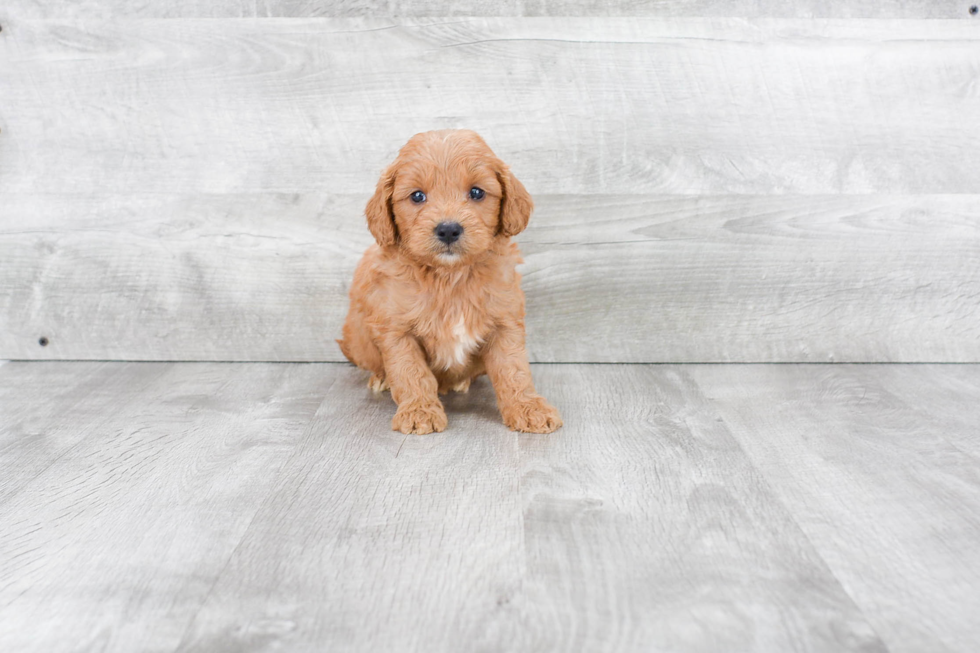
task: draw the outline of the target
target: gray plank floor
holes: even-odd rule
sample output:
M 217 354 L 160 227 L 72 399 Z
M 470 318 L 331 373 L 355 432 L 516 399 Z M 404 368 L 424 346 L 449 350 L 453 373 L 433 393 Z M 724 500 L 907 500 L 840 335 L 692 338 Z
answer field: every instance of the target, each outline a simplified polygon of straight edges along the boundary
M 42 651 L 977 651 L 980 642 L 980 365 L 535 365 L 538 387 L 563 410 L 566 426 L 551 436 L 519 436 L 501 426 L 485 379 L 470 394 L 446 399 L 451 428 L 443 434 L 407 438 L 388 429 L 393 403 L 370 394 L 360 371 L 341 364 L 106 363 L 13 362 L 0 366 L 0 651 Z

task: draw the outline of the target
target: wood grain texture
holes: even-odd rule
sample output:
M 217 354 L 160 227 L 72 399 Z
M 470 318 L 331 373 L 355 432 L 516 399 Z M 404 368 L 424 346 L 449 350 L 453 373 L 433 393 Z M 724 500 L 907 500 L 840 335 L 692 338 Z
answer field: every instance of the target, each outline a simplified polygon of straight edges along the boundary
M 980 461 L 980 402 L 973 398 L 980 396 L 980 368 L 972 365 L 960 366 L 894 366 L 854 371 L 855 376 L 863 382 L 876 383 L 883 392 L 888 393 L 890 401 L 904 402 L 911 410 L 919 411 L 921 421 L 931 423 L 934 429 L 953 446 Z
M 448 400 L 449 432 L 427 436 L 406 436 L 389 429 L 395 406 L 388 395 L 376 396 L 365 388 L 366 376 L 348 366 L 331 366 L 335 380 L 325 403 L 302 435 L 302 441 L 284 467 L 279 480 L 188 629 L 178 650 L 207 652 L 282 648 L 291 651 L 429 651 L 498 650 L 514 636 L 513 629 L 494 619 L 522 587 L 523 557 L 519 492 L 517 435 L 501 425 L 489 387 Z
M 210 591 L 212 582 L 237 545 L 304 426 L 327 393 L 330 377 L 312 366 L 186 364 L 177 366 L 142 366 L 110 364 L 101 367 L 122 377 L 150 375 L 152 382 L 114 389 L 117 407 L 101 407 L 104 418 L 99 424 L 78 420 L 74 445 L 62 448 L 64 417 L 95 411 L 105 399 L 98 392 L 73 407 L 74 396 L 39 407 L 12 422 L 34 424 L 32 431 L 13 438 L 13 447 L 33 438 L 41 442 L 32 448 L 34 459 L 49 463 L 19 492 L 0 506 L 0 649 L 11 652 L 34 650 L 173 651 L 190 620 Z M 46 364 L 14 365 L 4 371 L 39 394 L 49 389 L 44 379 L 60 371 L 30 372 Z M 87 365 L 49 364 L 75 371 L 78 395 L 92 383 Z
M 0 238 L 0 256 L 9 257 L 0 279 L 0 313 L 9 325 L 0 337 L 14 336 L 17 347 L 11 358 L 189 360 L 343 360 L 333 339 L 339 337 L 347 302 L 346 289 L 359 256 L 372 240 L 363 218 L 364 197 L 335 198 L 328 194 L 217 196 L 111 195 L 9 198 Z M 38 346 L 39 337 L 48 337 L 48 347 Z
M 980 126 L 971 116 L 980 115 L 980 32 L 972 21 L 579 18 L 351 19 L 9 20 L 0 34 L 0 82 L 4 108 L 0 121 L 0 192 L 218 192 L 293 191 L 370 192 L 381 169 L 410 134 L 432 128 L 467 127 L 482 132 L 533 193 L 767 194 L 772 193 L 980 193 Z
M 979 196 L 721 196 L 539 196 L 530 228 L 518 238 L 525 255 L 524 286 L 528 299 L 529 353 L 534 362 L 821 362 L 976 361 L 980 359 L 980 204 Z M 310 192 L 298 194 L 205 195 L 7 194 L 0 223 L 0 313 L 7 321 L 0 333 L 0 356 L 8 358 L 175 360 L 343 360 L 335 345 L 347 306 L 347 290 L 356 262 L 371 240 L 362 215 L 367 195 Z
M 566 426 L 556 434 L 521 438 L 527 565 L 525 625 L 532 638 L 525 651 L 885 651 L 884 646 L 705 399 L 684 368 L 657 366 L 536 366 L 538 384 L 559 391 L 551 399 L 562 408 Z
M 538 388 L 563 410 L 567 426 L 551 436 L 518 436 L 501 425 L 485 378 L 468 394 L 448 397 L 449 430 L 439 435 L 409 438 L 388 430 L 395 404 L 366 390 L 364 374 L 346 365 L 183 364 L 167 365 L 149 385 L 118 394 L 127 405 L 61 456 L 0 508 L 0 649 L 14 653 L 27 650 L 174 651 L 497 651 L 534 650 L 599 651 L 884 651 L 882 640 L 799 526 L 787 506 L 752 463 L 693 381 L 691 368 L 672 366 L 534 366 Z M 77 372 L 76 398 L 100 369 L 139 375 L 147 364 L 13 363 L 0 374 L 0 391 L 19 378 L 35 388 Z M 875 587 L 868 600 L 875 606 L 922 607 L 921 620 L 942 619 L 962 630 L 961 613 L 938 615 L 905 592 L 942 593 L 934 578 L 915 573 Z M 917 541 L 935 556 L 962 556 L 964 542 L 944 542 L 943 532 L 923 532 Z M 826 366 L 805 366 L 794 381 L 800 389 L 826 372 Z M 29 418 L 58 420 L 60 400 L 34 410 Z M 763 377 L 760 367 L 734 366 L 748 379 Z M 910 481 L 905 497 L 931 490 Z M 817 432 L 825 423 L 817 412 L 807 414 Z
M 696 366 L 691 372 L 741 445 L 891 651 L 975 651 L 980 641 L 980 626 L 974 616 L 980 612 L 980 551 L 980 470 L 978 460 L 950 442 L 966 441 L 977 447 L 976 421 L 967 423 L 968 411 L 952 417 L 916 390 L 923 383 L 938 384 L 963 406 L 978 404 L 976 379 L 980 368 L 911 367 L 900 370 L 845 366 L 802 367 L 798 366 Z M 890 380 L 883 384 L 877 380 L 879 373 Z M 970 377 L 968 386 L 959 377 Z
M 171 366 L 164 364 L 145 364 L 120 367 L 99 363 L 81 363 L 75 366 L 16 363 L 5 368 L 0 379 L 0 470 L 0 505 L 11 498 L 94 431 L 104 428 L 132 403 L 147 400 L 140 391 L 166 374 Z M 57 413 L 51 410 L 56 405 Z
M 722 2 L 718 0 L 567 0 L 560 3 L 549 0 L 345 0 L 330 2 L 316 2 L 309 0 L 170 0 L 164 1 L 84 0 L 67 3 L 63 0 L 7 0 L 5 10 L 14 16 L 34 18 L 148 17 L 171 18 L 212 17 L 332 17 L 365 16 L 432 17 L 449 16 L 678 16 L 824 18 L 970 18 L 969 3 L 955 0 L 886 0 L 875 2 L 858 2 L 854 0 L 739 0 Z

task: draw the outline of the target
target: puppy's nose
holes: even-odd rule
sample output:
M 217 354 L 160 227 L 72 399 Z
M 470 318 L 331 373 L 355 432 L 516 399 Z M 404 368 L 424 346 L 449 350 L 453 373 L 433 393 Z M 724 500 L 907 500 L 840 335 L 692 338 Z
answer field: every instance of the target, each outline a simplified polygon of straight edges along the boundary
M 457 241 L 463 232 L 463 228 L 461 224 L 457 222 L 442 222 L 435 229 L 435 234 L 439 240 L 448 245 Z

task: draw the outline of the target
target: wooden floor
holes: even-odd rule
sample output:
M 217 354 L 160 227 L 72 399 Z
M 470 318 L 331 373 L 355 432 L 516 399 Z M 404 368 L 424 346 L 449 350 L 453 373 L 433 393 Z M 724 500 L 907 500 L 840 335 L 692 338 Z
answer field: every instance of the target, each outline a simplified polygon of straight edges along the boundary
M 394 407 L 389 398 L 372 396 L 360 371 L 336 364 L 105 363 L 12 362 L 0 367 L 0 651 L 422 651 L 980 651 L 980 365 L 536 365 L 537 386 L 563 411 L 566 427 L 550 436 L 517 435 L 501 426 L 485 379 L 468 395 L 448 398 L 450 429 L 441 435 L 405 437 L 388 429 Z

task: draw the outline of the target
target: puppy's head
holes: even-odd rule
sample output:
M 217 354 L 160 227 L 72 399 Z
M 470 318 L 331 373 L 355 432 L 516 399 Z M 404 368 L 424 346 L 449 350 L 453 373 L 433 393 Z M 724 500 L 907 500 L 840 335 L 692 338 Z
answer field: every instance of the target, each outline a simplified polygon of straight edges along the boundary
M 530 195 L 502 161 L 496 157 L 479 135 L 467 130 L 445 130 L 417 134 L 401 149 L 396 159 L 383 173 L 365 211 L 370 231 L 382 247 L 396 246 L 419 263 L 435 266 L 454 266 L 468 263 L 487 251 L 496 239 L 514 236 L 526 228 L 533 206 Z

